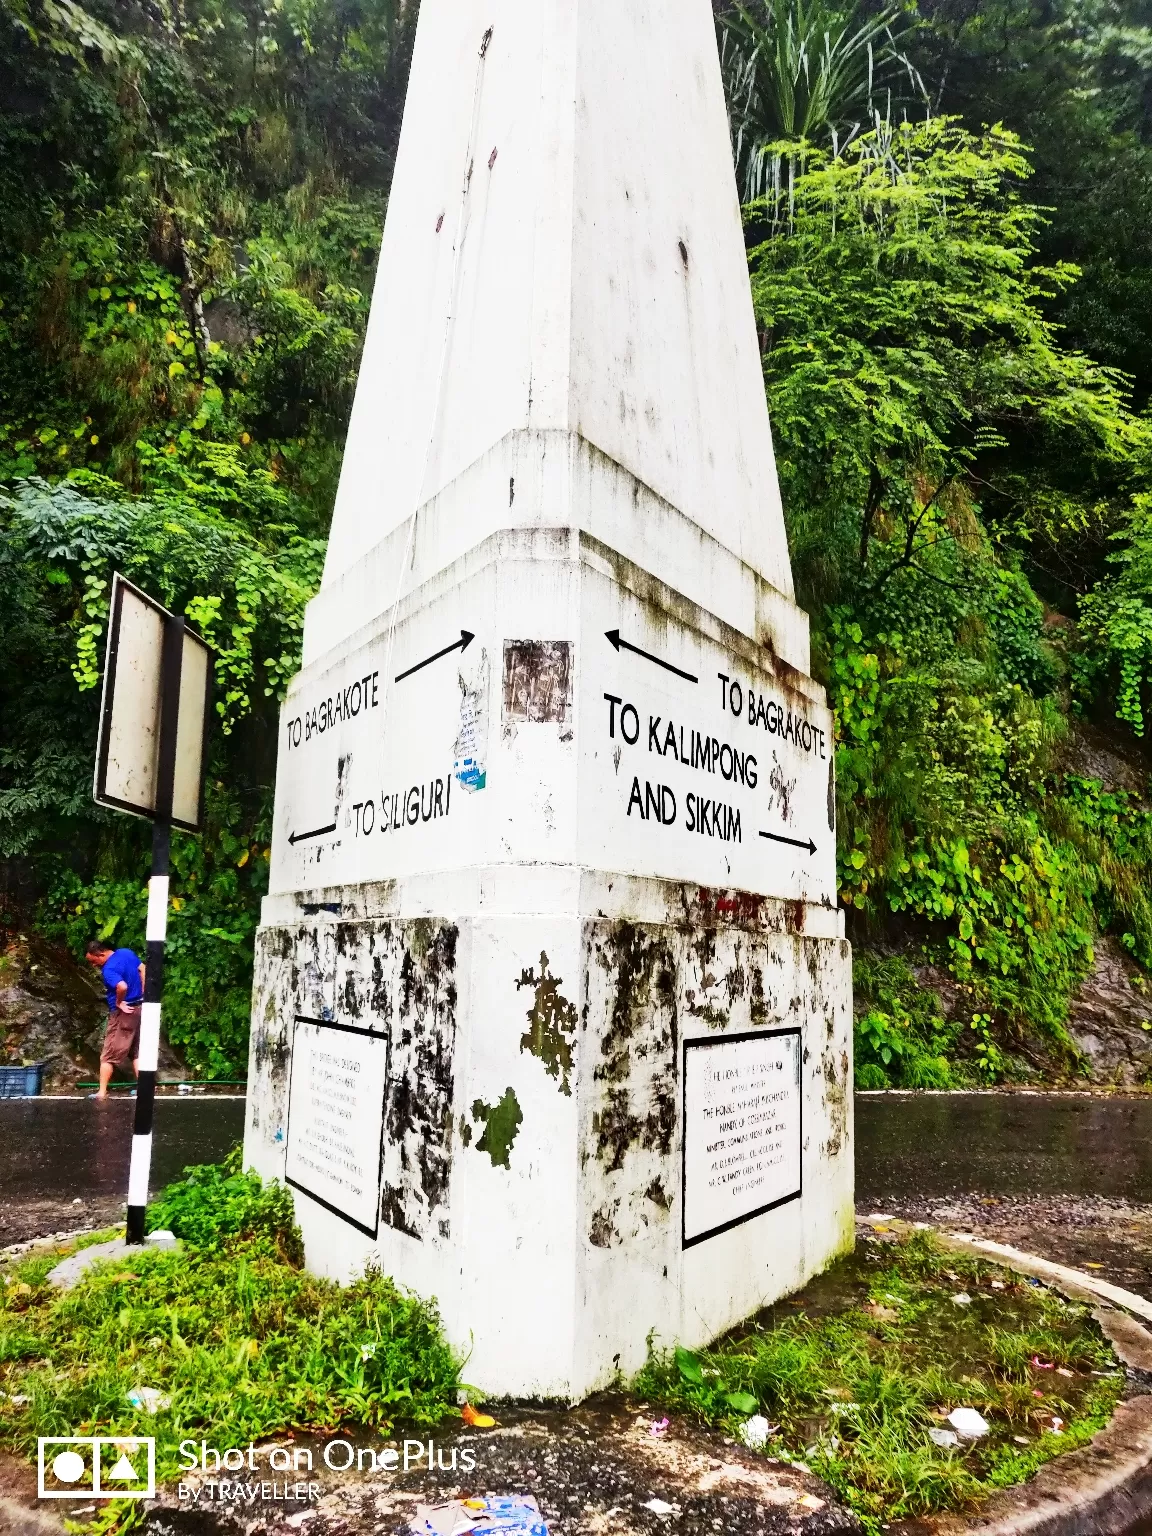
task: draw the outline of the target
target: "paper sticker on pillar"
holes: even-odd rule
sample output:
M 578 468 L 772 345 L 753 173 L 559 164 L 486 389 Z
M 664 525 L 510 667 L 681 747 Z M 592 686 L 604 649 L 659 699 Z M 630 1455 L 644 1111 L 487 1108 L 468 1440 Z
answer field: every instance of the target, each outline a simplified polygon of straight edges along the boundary
M 687 1040 L 684 1047 L 683 1179 L 683 1247 L 689 1248 L 802 1196 L 802 1146 L 801 1031 L 797 1029 Z
M 454 777 L 466 792 L 475 793 L 486 788 L 486 767 L 488 747 L 488 702 L 490 669 L 487 651 L 482 649 L 478 662 L 470 670 L 461 665 L 458 679 L 460 691 L 459 729 L 454 746 Z

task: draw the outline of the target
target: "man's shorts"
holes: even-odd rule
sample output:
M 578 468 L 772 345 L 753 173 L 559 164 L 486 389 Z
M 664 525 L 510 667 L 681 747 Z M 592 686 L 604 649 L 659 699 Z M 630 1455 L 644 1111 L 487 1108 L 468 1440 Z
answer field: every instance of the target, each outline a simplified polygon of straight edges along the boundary
M 123 1066 L 137 1059 L 139 1052 L 139 1044 L 141 1017 L 141 1008 L 137 1006 L 126 1012 L 119 1009 L 111 1011 L 101 1054 L 101 1063 Z

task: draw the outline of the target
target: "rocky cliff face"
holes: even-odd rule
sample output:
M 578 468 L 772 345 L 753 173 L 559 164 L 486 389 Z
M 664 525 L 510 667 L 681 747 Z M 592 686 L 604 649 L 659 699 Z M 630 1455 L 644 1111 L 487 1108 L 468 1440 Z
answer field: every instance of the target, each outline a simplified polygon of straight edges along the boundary
M 0 929 L 0 1065 L 43 1061 L 46 1065 L 44 1090 L 67 1091 L 78 1082 L 95 1077 L 106 1013 L 94 978 L 90 980 L 69 957 L 53 949 L 27 931 Z
M 107 1016 L 99 981 L 65 953 L 45 943 L 28 928 L 0 926 L 0 1065 L 45 1062 L 43 1092 L 70 1092 L 81 1082 L 95 1079 Z M 166 1076 L 182 1075 L 182 1065 L 175 1053 L 162 1043 L 160 1061 L 161 1073 Z
M 1091 1075 L 1094 1081 L 1125 1086 L 1152 1086 L 1152 989 L 1140 969 L 1129 960 L 1115 939 L 1104 935 L 1095 944 L 1095 967 L 1074 996 L 1068 1020 L 1069 1034 L 1091 1064 Z

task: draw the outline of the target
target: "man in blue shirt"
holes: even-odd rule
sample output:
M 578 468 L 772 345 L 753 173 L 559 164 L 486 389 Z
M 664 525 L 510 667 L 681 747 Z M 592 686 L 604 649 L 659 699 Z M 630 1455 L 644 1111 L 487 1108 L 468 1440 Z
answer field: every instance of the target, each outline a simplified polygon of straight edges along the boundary
M 132 950 L 124 948 L 114 950 L 102 940 L 94 940 L 87 945 L 86 960 L 101 971 L 109 1010 L 109 1019 L 101 1056 L 98 1099 L 107 1099 L 109 1085 L 115 1068 L 131 1062 L 133 1073 L 138 1075 L 139 1040 L 145 969 L 144 965 Z

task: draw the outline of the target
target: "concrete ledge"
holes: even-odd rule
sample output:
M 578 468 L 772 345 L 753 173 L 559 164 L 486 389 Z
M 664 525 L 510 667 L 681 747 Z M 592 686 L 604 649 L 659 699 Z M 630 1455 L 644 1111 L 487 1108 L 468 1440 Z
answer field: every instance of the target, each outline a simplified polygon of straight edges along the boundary
M 1152 1514 L 1152 1395 L 1142 1395 L 1119 1404 L 1112 1420 L 1085 1446 L 1059 1456 L 1043 1466 L 1028 1482 L 996 1493 L 973 1515 L 940 1515 L 891 1525 L 902 1536 L 1064 1536 L 1124 1536 L 1136 1523 Z M 1085 1273 L 1003 1245 L 956 1234 L 933 1232 L 938 1241 L 957 1252 L 976 1251 L 1017 1272 L 1045 1280 L 1074 1299 L 1099 1303 L 1092 1314 L 1125 1366 L 1152 1373 L 1152 1333 L 1128 1313 L 1152 1319 L 1152 1302 Z M 867 1218 L 873 1227 L 904 1232 L 916 1230 L 908 1222 Z
M 977 1251 L 1023 1273 L 1046 1280 L 1080 1299 L 1101 1299 L 1152 1323 L 1152 1302 L 1142 1297 L 1083 1271 L 1042 1259 L 1007 1245 L 962 1234 L 937 1234 L 949 1244 L 965 1251 Z
M 906 1536 L 1040 1536 L 1120 1536 L 1152 1511 L 1152 1396 L 1142 1396 L 1120 1404 L 1113 1419 L 1086 1447 L 1067 1453 L 1044 1465 L 1029 1482 L 997 1493 L 974 1516 L 951 1515 L 893 1525 L 892 1530 Z

